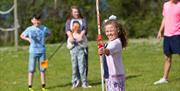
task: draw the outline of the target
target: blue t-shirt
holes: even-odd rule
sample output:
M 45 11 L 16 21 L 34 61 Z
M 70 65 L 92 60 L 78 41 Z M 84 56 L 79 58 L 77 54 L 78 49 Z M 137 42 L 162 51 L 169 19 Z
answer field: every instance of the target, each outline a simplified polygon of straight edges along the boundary
M 22 34 L 23 35 L 30 38 L 31 42 L 29 48 L 29 52 L 32 53 L 45 53 L 46 52 L 45 43 L 45 38 L 50 35 L 50 32 L 48 28 L 43 25 L 38 25 L 40 26 L 35 27 L 37 26 L 31 26 L 27 28 L 26 29 Z

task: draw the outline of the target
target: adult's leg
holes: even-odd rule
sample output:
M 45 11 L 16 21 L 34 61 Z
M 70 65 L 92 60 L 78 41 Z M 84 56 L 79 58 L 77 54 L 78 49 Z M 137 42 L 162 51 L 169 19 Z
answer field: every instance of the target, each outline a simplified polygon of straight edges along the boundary
M 164 67 L 164 71 L 163 78 L 168 79 L 168 76 L 170 71 L 172 60 L 172 55 L 171 54 L 169 55 L 165 55 Z

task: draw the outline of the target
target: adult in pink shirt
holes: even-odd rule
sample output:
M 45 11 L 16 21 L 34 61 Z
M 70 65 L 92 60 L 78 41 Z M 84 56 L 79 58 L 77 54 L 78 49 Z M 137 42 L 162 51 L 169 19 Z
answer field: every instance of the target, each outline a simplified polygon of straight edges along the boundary
M 180 56 L 180 4 L 179 0 L 169 0 L 169 1 L 164 3 L 163 10 L 163 17 L 161 25 L 158 33 L 157 38 L 159 40 L 161 39 L 162 35 L 164 35 L 163 48 L 165 57 L 164 66 L 164 72 L 163 77 L 159 80 L 153 83 L 156 84 L 168 83 L 168 76 L 170 69 L 172 61 L 172 54 L 179 54 Z

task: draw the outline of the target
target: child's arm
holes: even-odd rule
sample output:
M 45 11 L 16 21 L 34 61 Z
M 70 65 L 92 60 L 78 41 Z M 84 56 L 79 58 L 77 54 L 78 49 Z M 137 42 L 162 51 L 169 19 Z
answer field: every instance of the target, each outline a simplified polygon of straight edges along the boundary
M 21 34 L 20 37 L 20 38 L 29 42 L 30 44 L 31 42 L 30 38 L 25 36 L 26 35 Z
M 107 55 L 107 57 L 110 53 L 110 50 L 106 48 L 104 43 L 101 41 L 99 41 L 97 42 L 98 46 L 98 51 L 99 55 Z
M 45 41 L 47 41 L 49 39 L 52 34 L 48 28 L 46 28 L 46 34 L 45 38 L 46 36 Z

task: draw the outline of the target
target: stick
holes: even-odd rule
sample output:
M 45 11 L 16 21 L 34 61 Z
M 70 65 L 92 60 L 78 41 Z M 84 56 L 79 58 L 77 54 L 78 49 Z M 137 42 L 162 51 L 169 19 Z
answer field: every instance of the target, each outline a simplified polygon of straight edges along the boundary
M 100 20 L 99 7 L 99 0 L 96 0 L 96 7 L 97 19 L 98 33 L 98 41 L 102 41 L 101 33 L 100 28 Z M 100 55 L 99 58 L 100 58 L 100 62 L 101 74 L 101 79 L 102 91 L 104 91 L 104 80 L 103 73 L 104 75 L 103 71 L 104 73 L 103 68 L 103 64 L 102 55 Z M 102 45 L 98 44 L 98 47 Z
M 48 58 L 49 59 L 47 59 L 42 62 L 41 61 L 41 65 L 42 67 L 47 69 L 48 67 L 48 61 L 51 60 L 51 59 L 56 53 L 63 45 L 64 43 L 64 39 L 61 43 L 56 49 Z

